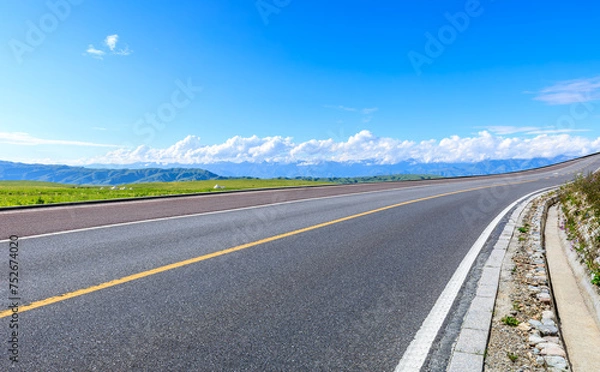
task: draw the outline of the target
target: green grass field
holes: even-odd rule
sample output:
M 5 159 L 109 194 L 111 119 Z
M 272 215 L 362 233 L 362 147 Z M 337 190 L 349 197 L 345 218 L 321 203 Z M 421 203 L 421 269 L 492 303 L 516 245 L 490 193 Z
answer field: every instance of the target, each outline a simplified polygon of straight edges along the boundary
M 103 200 L 121 198 L 133 198 L 137 197 L 167 195 L 203 192 L 218 192 L 222 191 L 274 187 L 320 185 L 332 183 L 328 182 L 319 182 L 303 180 L 279 179 L 227 179 L 225 180 L 189 181 L 181 182 L 165 182 L 145 183 L 115 186 L 114 190 L 111 186 L 79 186 L 45 182 L 29 181 L 0 181 L 0 207 L 24 205 L 45 204 L 94 200 Z M 222 190 L 216 190 L 212 188 L 217 184 L 226 187 Z

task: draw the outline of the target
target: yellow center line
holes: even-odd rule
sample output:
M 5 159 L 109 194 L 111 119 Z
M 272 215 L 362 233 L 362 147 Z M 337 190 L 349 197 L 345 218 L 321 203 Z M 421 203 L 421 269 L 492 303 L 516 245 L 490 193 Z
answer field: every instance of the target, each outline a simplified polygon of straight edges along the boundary
M 19 306 L 17 311 L 20 313 L 88 294 L 125 283 L 196 263 L 232 253 L 306 232 L 329 226 L 346 221 L 411 204 L 457 194 L 464 193 L 497 186 L 514 185 L 537 181 L 535 180 L 528 180 L 519 182 L 478 187 L 435 195 L 411 200 L 375 209 L 295 230 L 222 250 L 155 268 L 85 288 L 33 302 L 27 305 Z M 0 318 L 10 317 L 13 313 L 13 309 L 0 311 Z

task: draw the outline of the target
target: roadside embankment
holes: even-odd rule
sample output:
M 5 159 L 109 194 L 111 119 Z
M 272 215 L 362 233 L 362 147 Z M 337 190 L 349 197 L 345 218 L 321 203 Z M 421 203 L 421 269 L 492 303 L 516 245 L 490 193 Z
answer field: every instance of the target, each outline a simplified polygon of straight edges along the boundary
M 504 260 L 485 358 L 485 371 L 568 371 L 583 372 L 596 370 L 600 362 L 600 268 L 600 174 L 591 174 L 565 186 L 559 190 L 536 199 L 521 215 Z
M 599 315 L 594 306 L 594 302 L 599 303 L 600 296 L 594 292 L 583 266 L 578 259 L 564 231 L 560 227 L 565 223 L 559 216 L 559 207 L 553 206 L 549 211 L 545 236 L 546 240 L 547 258 L 555 301 L 560 321 L 561 330 L 572 367 L 575 372 L 596 371 L 600 365 L 600 338 Z

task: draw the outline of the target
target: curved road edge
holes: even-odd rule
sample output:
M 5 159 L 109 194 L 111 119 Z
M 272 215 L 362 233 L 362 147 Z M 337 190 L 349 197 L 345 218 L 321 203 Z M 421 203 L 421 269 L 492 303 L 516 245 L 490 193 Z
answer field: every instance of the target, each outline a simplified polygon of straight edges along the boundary
M 494 218 L 471 248 L 448 283 L 420 328 L 415 337 L 406 350 L 394 372 L 416 372 L 420 371 L 428 356 L 432 346 L 476 259 L 493 232 L 498 226 L 505 216 L 514 210 L 485 266 L 490 270 L 483 273 L 477 292 L 478 300 L 473 300 L 467 316 L 471 315 L 473 319 L 465 318 L 458 340 L 464 340 L 464 344 L 457 343 L 454 349 L 449 370 L 456 371 L 481 371 L 483 364 L 483 355 L 487 342 L 494 303 L 503 257 L 511 237 L 516 227 L 517 219 L 529 202 L 548 190 L 548 188 L 533 192 L 515 201 Z M 482 319 L 485 325 L 478 324 L 480 329 L 465 328 L 467 321 L 479 323 L 481 318 L 475 316 L 480 312 L 489 312 L 489 320 Z M 453 363 L 459 369 L 451 369 Z M 463 366 L 469 366 L 474 369 L 464 369 Z M 494 292 L 490 301 L 490 291 Z

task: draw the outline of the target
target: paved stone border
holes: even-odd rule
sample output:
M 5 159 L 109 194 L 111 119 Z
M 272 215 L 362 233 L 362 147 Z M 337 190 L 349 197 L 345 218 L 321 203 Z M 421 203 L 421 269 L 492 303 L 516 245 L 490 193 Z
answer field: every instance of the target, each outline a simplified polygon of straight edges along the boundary
M 504 257 L 518 223 L 520 215 L 531 202 L 531 201 L 550 191 L 543 191 L 527 199 L 516 208 L 511 215 L 492 251 L 482 271 L 482 275 L 474 298 L 464 318 L 462 327 L 454 348 L 448 367 L 446 372 L 482 372 L 484 363 L 484 355 L 487 345 L 495 302 L 498 289 L 498 285 Z
M 567 236 L 560 228 L 558 212 L 560 206 L 555 205 L 548 211 L 548 228 L 546 232 L 546 258 L 548 262 L 549 275 L 550 279 L 556 277 L 560 280 L 552 280 L 552 289 L 555 300 L 556 311 L 561 321 L 561 333 L 571 366 L 574 371 L 593 371 L 598 370 L 600 363 L 600 328 L 597 323 L 595 311 L 585 302 L 590 299 L 578 281 L 584 278 L 576 275 L 567 258 L 567 252 L 570 246 Z M 586 282 L 591 284 L 589 279 L 586 275 Z
M 600 296 L 597 291 L 591 283 L 589 275 L 584 265 L 581 264 L 581 259 L 570 242 L 569 241 L 570 249 L 564 251 L 571 269 L 578 280 L 578 284 L 582 293 L 585 293 L 584 299 L 587 301 L 587 305 L 591 312 L 595 313 L 596 317 L 595 321 L 600 328 Z M 564 240 L 564 227 L 566 218 L 562 209 L 562 204 L 558 211 L 560 221 L 561 221 L 563 230 L 562 235 Z

